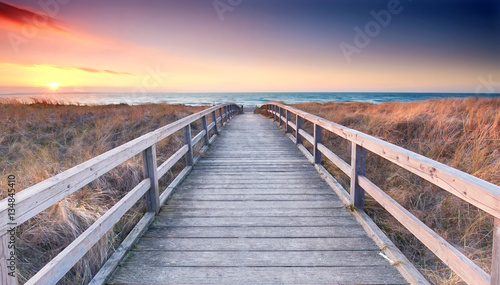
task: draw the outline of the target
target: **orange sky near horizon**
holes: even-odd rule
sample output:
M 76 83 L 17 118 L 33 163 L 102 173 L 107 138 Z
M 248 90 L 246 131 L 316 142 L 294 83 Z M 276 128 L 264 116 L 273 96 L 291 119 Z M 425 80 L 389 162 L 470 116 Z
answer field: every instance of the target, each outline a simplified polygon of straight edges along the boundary
M 0 33 L 3 39 L 0 43 L 0 86 L 3 92 L 20 87 L 45 87 L 49 83 L 59 83 L 62 91 L 79 91 L 99 87 L 120 91 L 138 89 L 173 92 L 192 91 L 261 91 L 392 92 L 473 92 L 478 84 L 478 76 L 500 75 L 500 69 L 498 64 L 475 56 L 454 55 L 454 50 L 433 50 L 427 46 L 413 50 L 408 42 L 408 48 L 386 48 L 398 37 L 390 38 L 391 26 L 372 39 L 369 46 L 352 55 L 352 62 L 347 61 L 338 45 L 341 41 L 352 42 L 356 31 L 349 29 L 340 29 L 304 18 L 300 24 L 282 18 L 284 14 L 266 16 L 246 10 L 245 2 L 226 14 L 222 22 L 213 6 L 193 8 L 179 4 L 176 10 L 169 9 L 159 13 L 153 5 L 167 5 L 155 2 L 151 7 L 138 2 L 128 1 L 108 15 L 91 5 L 85 7 L 75 1 L 59 6 L 50 17 L 36 16 L 45 13 L 42 8 L 27 1 L 16 1 L 20 3 L 0 2 Z M 367 22 L 350 20 L 362 26 Z M 319 31 L 317 27 L 324 27 L 326 31 Z M 403 39 L 398 46 L 405 46 Z

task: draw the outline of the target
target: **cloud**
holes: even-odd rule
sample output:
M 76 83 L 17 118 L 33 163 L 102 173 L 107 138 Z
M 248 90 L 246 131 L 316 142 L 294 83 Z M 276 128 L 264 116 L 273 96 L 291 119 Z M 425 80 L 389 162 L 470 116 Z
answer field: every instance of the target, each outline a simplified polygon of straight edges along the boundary
M 110 70 L 103 70 L 91 68 L 83 67 L 69 67 L 63 66 L 51 65 L 51 67 L 66 70 L 78 70 L 90 73 L 106 73 L 116 75 L 125 75 L 134 76 L 134 74 L 126 72 L 121 72 Z
M 28 25 L 34 25 L 40 28 L 44 27 L 53 29 L 58 31 L 67 32 L 64 28 L 60 27 L 61 22 L 49 16 L 43 12 L 35 12 L 15 6 L 11 4 L 4 2 L 0 2 L 0 18 L 13 25 L 19 26 Z

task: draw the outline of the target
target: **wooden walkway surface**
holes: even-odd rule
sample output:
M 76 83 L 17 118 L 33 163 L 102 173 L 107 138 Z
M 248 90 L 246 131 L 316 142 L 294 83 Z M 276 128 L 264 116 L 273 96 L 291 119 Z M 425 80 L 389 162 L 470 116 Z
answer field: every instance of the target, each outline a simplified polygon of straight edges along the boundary
M 108 284 L 201 284 L 205 283 L 218 284 L 281 284 L 285 283 L 304 284 L 406 284 L 405 279 L 379 254 L 380 250 L 351 215 L 334 193 L 296 146 L 285 136 L 271 120 L 251 113 L 238 116 L 229 122 L 219 137 L 174 194 L 110 279 Z

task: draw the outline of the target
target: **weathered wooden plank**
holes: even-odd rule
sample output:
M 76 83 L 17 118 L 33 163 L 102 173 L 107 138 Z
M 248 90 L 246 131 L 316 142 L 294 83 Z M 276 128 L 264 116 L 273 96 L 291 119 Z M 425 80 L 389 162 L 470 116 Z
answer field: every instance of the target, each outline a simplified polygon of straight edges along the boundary
M 490 276 L 450 244 L 399 204 L 364 176 L 359 176 L 359 183 L 365 190 L 394 217 L 402 224 L 446 264 L 466 282 L 469 284 L 475 284 L 482 285 L 490 284 Z
M 334 218 L 340 216 L 351 216 L 351 212 L 345 211 L 345 208 L 310 209 L 296 209 L 292 208 L 278 209 L 180 209 L 167 206 L 162 206 L 162 209 L 158 216 L 179 217 L 327 217 Z
M 146 193 L 151 186 L 151 180 L 148 178 L 141 182 L 118 202 L 93 224 L 69 245 L 39 271 L 29 280 L 25 284 L 29 285 L 34 284 L 38 284 L 42 285 L 49 284 L 54 284 L 68 272 L 81 258 L 107 231 L 111 229 L 116 222 Z
M 146 211 L 149 212 L 158 213 L 160 209 L 159 190 L 157 169 L 156 146 L 154 143 L 152 146 L 143 151 L 142 155 L 143 159 L 144 177 L 150 179 L 151 183 L 150 189 L 148 191 L 145 195 L 146 199 Z
M 135 226 L 132 230 L 123 241 L 120 245 L 101 268 L 88 285 L 99 285 L 104 284 L 118 266 L 125 256 L 135 243 L 140 236 L 145 232 L 148 226 L 153 220 L 156 214 L 152 212 L 147 212 Z
M 145 233 L 144 237 L 155 238 L 342 238 L 365 237 L 367 236 L 364 230 L 359 227 L 314 227 L 313 229 L 309 227 L 242 227 L 226 227 L 167 227 L 152 227 Z
M 490 284 L 500 284 L 500 219 L 496 218 L 495 218 L 494 222 L 493 239 L 493 249 L 492 258 L 491 275 L 491 279 Z
M 261 208 L 266 208 L 270 209 L 275 208 L 322 208 L 339 207 L 343 206 L 341 202 L 335 201 L 168 201 L 167 205 L 174 205 L 179 207 L 192 208 Z
M 202 127 L 204 131 L 204 137 L 203 135 L 204 141 L 204 145 L 209 145 L 209 130 L 210 130 L 207 125 L 207 120 L 206 116 L 201 117 Z
M 330 226 L 353 226 L 358 225 L 355 219 L 349 216 L 327 217 L 174 217 L 158 216 L 153 223 L 152 226 L 157 227 L 171 227 L 169 226 L 184 227 L 200 226 L 209 227 L 236 226 L 245 226 L 250 227 L 254 226 L 261 227 L 265 226 L 270 227 L 283 227 L 290 226 L 294 227 L 298 226 L 311 227 L 321 226 L 319 227 Z
M 314 145 L 314 137 L 312 136 L 303 129 L 300 129 L 299 132 L 302 138 L 305 138 L 307 141 L 313 145 Z
M 351 169 L 350 165 L 339 157 L 325 146 L 322 144 L 318 144 L 318 150 L 324 155 L 342 171 L 348 176 L 350 177 L 351 173 Z
M 187 145 L 184 145 L 163 163 L 158 167 L 158 178 L 160 178 L 164 176 L 175 164 L 176 163 L 187 153 L 189 149 Z
M 338 201 L 338 199 L 333 193 L 327 194 L 294 194 L 296 195 L 288 194 L 283 195 L 263 194 L 205 194 L 201 195 L 197 194 L 192 194 L 178 193 L 171 197 L 172 200 L 201 201 Z
M 192 138 L 191 143 L 192 145 L 196 145 L 200 140 L 206 136 L 207 132 L 204 130 L 203 130 L 199 132 L 196 136 Z
M 275 267 L 357 267 L 388 266 L 389 262 L 385 259 L 381 258 L 377 251 L 311 251 L 306 254 L 302 252 L 289 251 L 245 252 L 216 252 L 207 251 L 185 252 L 159 251 L 132 251 L 127 259 L 127 266 L 139 266 L 145 269 L 152 267 L 191 267 L 195 266 L 200 267 L 262 267 L 266 266 Z
M 352 205 L 358 209 L 364 209 L 364 198 L 365 194 L 363 188 L 359 186 L 358 179 L 359 176 L 364 176 L 366 172 L 366 151 L 363 147 L 356 144 L 357 143 L 352 143 L 351 162 L 351 171 L 350 178 L 351 176 L 350 185 L 350 200 Z
M 316 125 L 314 125 L 314 142 L 313 144 L 314 148 L 313 152 L 314 158 L 314 163 L 317 164 L 321 164 L 321 153 L 318 148 L 318 144 L 321 144 L 322 142 L 322 134 L 323 130 L 320 126 Z
M 11 255 L 11 248 L 9 248 L 9 243 L 11 234 L 8 232 L 0 236 L 0 284 L 11 285 L 18 285 L 16 265 L 17 259 L 15 255 Z
M 178 251 L 274 251 L 334 251 L 339 250 L 344 251 L 347 247 L 352 251 L 380 250 L 371 239 L 358 237 L 354 238 L 175 238 L 167 239 L 143 238 L 139 240 L 134 250 L 141 251 L 147 250 L 154 251 L 163 251 L 167 250 Z
M 148 284 L 163 284 L 161 285 L 186 283 L 199 284 L 357 284 L 361 285 L 366 284 L 390 284 L 394 285 L 407 283 L 400 277 L 395 274 L 391 274 L 395 269 L 385 266 L 364 267 L 360 268 L 354 267 L 303 267 L 299 268 L 293 267 L 244 267 L 240 268 L 228 267 L 174 267 L 166 270 L 162 267 L 152 267 L 147 270 L 141 267 L 127 266 L 120 271 L 124 274 L 114 276 L 109 284 L 127 284 L 131 285 Z M 190 281 L 185 281 L 187 276 Z
M 193 166 L 194 162 L 193 161 L 193 147 L 191 135 L 191 126 L 190 124 L 186 126 L 185 126 L 183 130 L 184 139 L 184 143 L 187 145 L 188 149 L 187 153 L 185 154 L 186 166 Z

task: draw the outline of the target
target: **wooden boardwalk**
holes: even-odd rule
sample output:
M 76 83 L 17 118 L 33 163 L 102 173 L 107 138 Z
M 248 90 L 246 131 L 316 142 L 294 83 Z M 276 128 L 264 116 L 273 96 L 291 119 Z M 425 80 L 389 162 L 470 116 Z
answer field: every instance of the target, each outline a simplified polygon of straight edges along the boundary
M 408 284 L 391 264 L 379 254 L 380 250 L 300 151 L 278 128 L 272 121 L 259 115 L 245 114 L 236 117 L 228 123 L 224 131 L 169 200 L 149 228 L 133 248 L 109 281 L 108 284 L 200 284 L 204 283 L 229 284 L 241 283 L 250 284 L 274 283 L 329 284 Z

